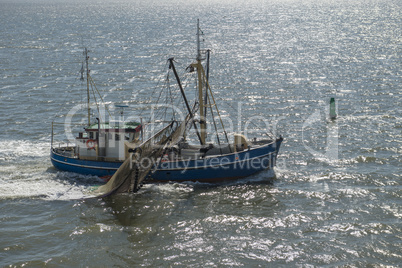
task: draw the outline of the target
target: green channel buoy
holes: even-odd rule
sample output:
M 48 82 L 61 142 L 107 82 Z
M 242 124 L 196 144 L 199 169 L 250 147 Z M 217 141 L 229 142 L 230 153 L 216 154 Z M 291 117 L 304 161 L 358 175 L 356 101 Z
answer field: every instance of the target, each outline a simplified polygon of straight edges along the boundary
M 337 116 L 336 111 L 335 98 L 332 97 L 330 100 L 330 119 L 334 120 L 334 118 L 335 120 Z

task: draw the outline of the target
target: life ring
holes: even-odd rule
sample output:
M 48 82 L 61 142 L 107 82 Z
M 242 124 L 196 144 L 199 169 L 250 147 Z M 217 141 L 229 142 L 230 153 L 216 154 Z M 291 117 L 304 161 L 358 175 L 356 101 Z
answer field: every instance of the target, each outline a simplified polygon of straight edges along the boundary
M 88 139 L 86 143 L 87 148 L 90 149 L 95 149 L 95 147 L 96 141 L 91 139 Z
M 165 162 L 169 161 L 168 154 L 164 154 L 161 158 L 161 162 Z

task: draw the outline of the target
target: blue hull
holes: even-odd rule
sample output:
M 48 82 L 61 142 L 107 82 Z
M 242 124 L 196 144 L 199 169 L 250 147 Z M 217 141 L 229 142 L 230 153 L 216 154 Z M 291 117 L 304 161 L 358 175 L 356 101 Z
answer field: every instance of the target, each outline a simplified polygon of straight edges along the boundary
M 101 177 L 111 176 L 115 173 L 122 163 L 123 162 L 111 162 L 99 161 L 83 160 L 75 158 L 67 157 L 57 153 L 51 150 L 51 161 L 54 167 L 60 170 L 69 172 L 73 172 L 85 175 L 93 175 Z
M 188 181 L 211 182 L 216 182 L 243 178 L 268 169 L 272 169 L 275 165 L 277 156 L 282 139 L 278 139 L 275 143 L 236 153 L 195 160 L 167 162 L 162 162 L 151 176 L 154 181 L 162 182 L 173 181 Z
M 156 171 L 150 174 L 153 181 L 160 182 L 176 181 L 179 182 L 187 181 L 214 182 L 243 178 L 268 169 L 272 169 L 275 165 L 278 152 L 283 139 L 278 139 L 273 143 L 241 152 L 204 158 L 205 159 L 161 162 Z M 111 162 L 84 160 L 64 156 L 51 150 L 51 162 L 59 170 L 78 173 L 88 175 L 95 175 L 100 177 L 111 176 L 115 173 L 123 162 Z

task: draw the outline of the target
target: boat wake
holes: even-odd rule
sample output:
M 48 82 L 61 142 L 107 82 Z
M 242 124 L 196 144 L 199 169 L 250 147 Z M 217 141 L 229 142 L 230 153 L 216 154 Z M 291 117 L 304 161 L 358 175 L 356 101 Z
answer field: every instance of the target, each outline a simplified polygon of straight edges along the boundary
M 76 185 L 66 182 L 56 181 L 51 178 L 42 178 L 35 176 L 34 177 L 23 179 L 25 178 L 6 180 L 1 179 L 0 192 L 0 199 L 12 199 L 27 198 L 51 200 L 73 200 L 91 197 L 89 187 Z
M 0 199 L 16 199 L 25 198 L 51 200 L 77 200 L 95 197 L 97 195 L 93 192 L 94 186 L 104 185 L 105 181 L 96 176 L 87 176 L 74 173 L 57 171 L 52 165 L 48 157 L 49 151 L 49 143 L 45 141 L 36 142 L 24 140 L 20 141 L 16 140 L 0 141 Z M 165 189 L 177 190 L 178 184 L 180 189 L 192 190 L 202 188 L 208 188 L 213 186 L 232 186 L 237 184 L 252 183 L 258 183 L 266 181 L 267 177 L 272 177 L 271 171 L 265 171 L 250 177 L 230 182 L 225 182 L 219 185 L 206 183 L 191 182 L 175 184 L 176 186 L 171 189 L 172 185 L 152 184 L 146 187 L 148 190 L 159 189 L 158 191 Z
M 0 199 L 9 199 L 30 198 L 52 200 L 67 200 L 80 199 L 92 197 L 90 188 L 94 185 L 104 184 L 102 180 L 94 176 L 88 176 L 78 175 L 74 173 L 60 172 L 53 168 L 48 157 L 49 151 L 49 142 L 35 142 L 24 140 L 20 141 L 14 140 L 0 141 Z

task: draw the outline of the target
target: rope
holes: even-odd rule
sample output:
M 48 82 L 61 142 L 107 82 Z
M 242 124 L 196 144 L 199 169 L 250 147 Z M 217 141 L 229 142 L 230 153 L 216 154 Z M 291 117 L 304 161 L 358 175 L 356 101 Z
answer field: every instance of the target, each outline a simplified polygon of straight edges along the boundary
M 96 91 L 98 94 L 103 104 L 104 103 L 105 103 L 98 89 L 97 88 L 95 83 L 92 77 L 90 75 L 89 77 L 90 81 L 92 90 L 93 92 L 95 101 L 96 101 L 95 94 L 93 90 L 92 85 L 96 90 Z M 112 116 L 109 110 L 105 104 L 105 107 L 110 117 L 112 117 Z M 100 116 L 99 110 L 99 106 L 97 102 L 96 102 L 98 108 L 98 112 Z
M 266 133 L 268 132 L 265 133 L 269 138 L 274 139 L 275 135 L 269 130 L 267 131 L 271 134 Z M 234 107 L 229 104 L 229 102 L 225 102 L 225 104 L 227 104 L 233 111 L 237 111 Z M 260 127 L 256 125 L 253 121 L 250 121 L 251 124 L 258 129 L 262 129 Z
M 229 144 L 229 141 L 226 130 L 225 129 L 222 119 L 220 115 L 220 113 L 215 100 L 211 89 L 209 85 L 209 83 L 206 79 L 207 90 L 209 90 L 209 92 L 213 101 L 213 104 L 209 104 L 211 105 L 211 114 L 212 112 L 212 105 L 216 107 L 215 108 L 216 110 L 221 124 L 227 141 Z M 205 74 L 204 70 L 202 67 L 202 72 L 204 77 L 206 77 Z M 215 125 L 215 121 L 213 117 L 213 119 Z M 209 95 L 208 93 L 208 97 L 209 99 Z

